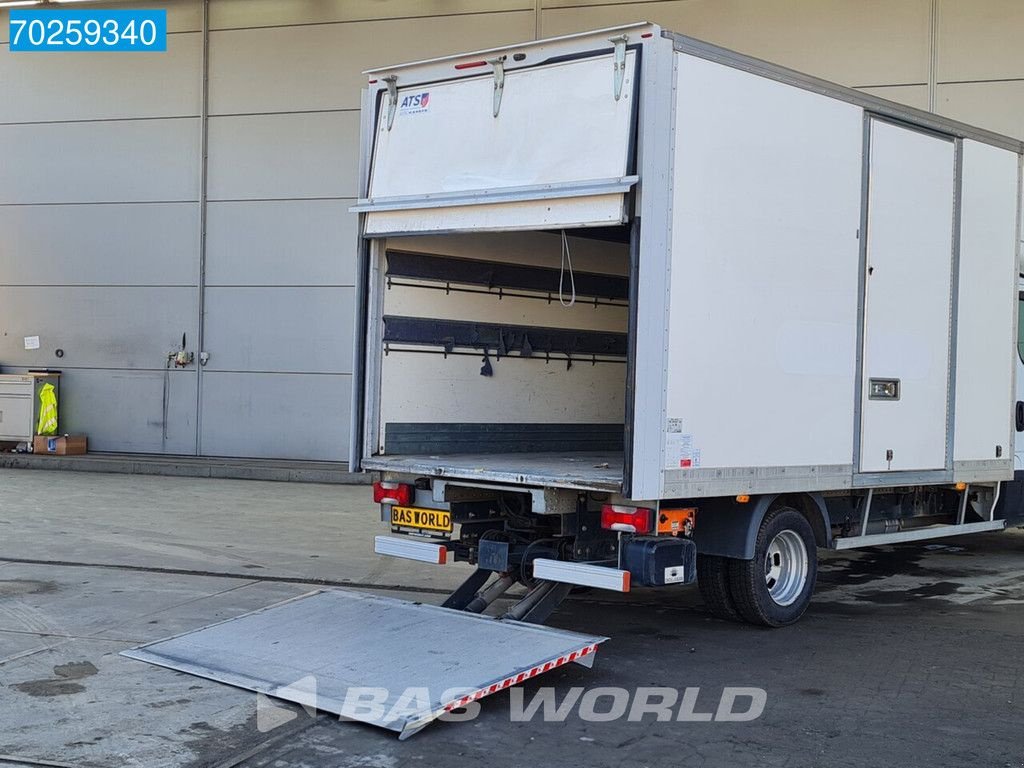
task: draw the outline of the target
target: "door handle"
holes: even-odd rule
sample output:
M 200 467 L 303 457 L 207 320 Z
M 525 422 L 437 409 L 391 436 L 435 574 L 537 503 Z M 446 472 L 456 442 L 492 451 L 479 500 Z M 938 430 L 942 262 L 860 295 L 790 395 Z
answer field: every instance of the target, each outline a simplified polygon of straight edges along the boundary
M 1024 432 L 1024 401 L 1017 401 L 1015 409 L 1015 426 L 1017 432 Z
M 869 378 L 868 397 L 871 400 L 892 400 L 896 401 L 900 399 L 900 380 L 893 378 Z

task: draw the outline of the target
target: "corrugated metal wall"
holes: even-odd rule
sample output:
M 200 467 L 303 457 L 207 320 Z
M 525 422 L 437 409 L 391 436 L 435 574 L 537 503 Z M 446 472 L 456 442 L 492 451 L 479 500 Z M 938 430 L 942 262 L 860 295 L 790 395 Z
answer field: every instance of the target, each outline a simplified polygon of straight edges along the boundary
M 205 274 L 200 274 L 203 122 L 203 13 L 201 0 L 167 0 L 171 33 L 167 54 L 9 54 L 6 13 L 0 12 L 0 364 L 6 372 L 47 365 L 65 370 L 63 428 L 88 433 L 95 450 L 334 460 L 347 459 L 355 223 L 347 209 L 355 194 L 360 71 L 368 67 L 642 19 L 882 95 L 1018 136 L 1024 134 L 1024 54 L 1014 33 L 1024 25 L 1024 5 L 1014 0 L 667 0 L 652 2 L 541 0 L 209 0 Z M 197 349 L 202 310 L 209 366 L 169 372 L 166 438 L 163 411 L 166 354 L 187 334 L 189 348 Z M 41 336 L 41 350 L 24 351 L 23 336 Z

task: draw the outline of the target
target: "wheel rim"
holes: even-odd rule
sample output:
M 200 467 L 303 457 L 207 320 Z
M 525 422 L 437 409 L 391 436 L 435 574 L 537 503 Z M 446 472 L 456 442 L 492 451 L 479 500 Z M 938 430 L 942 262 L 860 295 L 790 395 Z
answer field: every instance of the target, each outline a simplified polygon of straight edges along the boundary
M 806 547 L 802 538 L 793 530 L 785 530 L 776 535 L 768 546 L 765 562 L 765 580 L 769 595 L 775 603 L 781 606 L 787 606 L 795 602 L 803 591 L 807 578 L 809 560 Z

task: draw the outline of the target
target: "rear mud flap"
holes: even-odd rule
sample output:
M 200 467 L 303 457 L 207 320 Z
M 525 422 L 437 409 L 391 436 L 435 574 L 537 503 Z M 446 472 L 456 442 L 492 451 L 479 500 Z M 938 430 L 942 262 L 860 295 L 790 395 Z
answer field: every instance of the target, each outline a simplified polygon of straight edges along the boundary
M 446 713 L 571 662 L 591 667 L 598 645 L 608 639 L 529 624 L 346 590 L 321 590 L 200 629 L 124 651 L 122 655 L 332 713 L 343 719 L 365 722 L 399 732 L 399 739 L 407 738 Z

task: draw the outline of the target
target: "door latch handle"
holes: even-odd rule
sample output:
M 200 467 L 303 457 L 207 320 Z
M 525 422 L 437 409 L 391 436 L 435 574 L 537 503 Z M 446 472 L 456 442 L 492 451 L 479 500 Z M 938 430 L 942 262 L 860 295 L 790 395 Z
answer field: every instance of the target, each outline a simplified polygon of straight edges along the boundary
M 869 380 L 868 395 L 869 400 L 900 400 L 900 380 L 895 378 L 872 378 Z
M 1017 432 L 1024 432 L 1024 401 L 1017 401 L 1015 409 L 1015 426 Z

